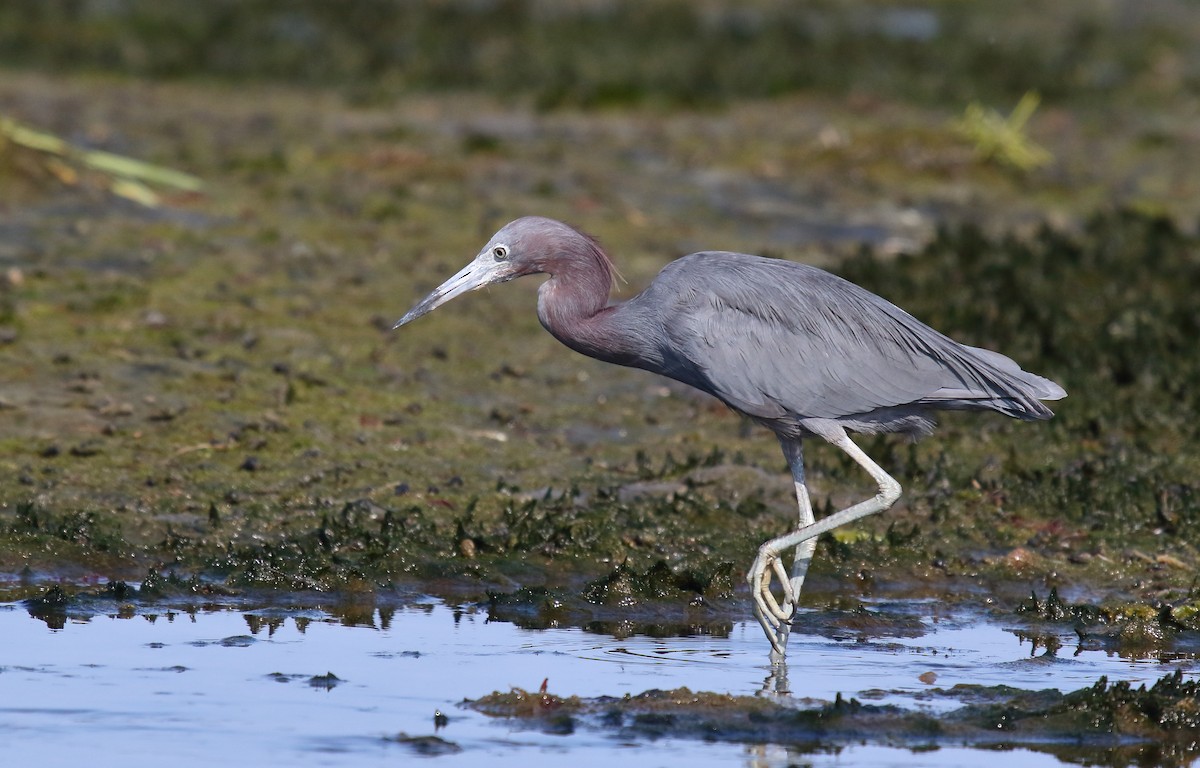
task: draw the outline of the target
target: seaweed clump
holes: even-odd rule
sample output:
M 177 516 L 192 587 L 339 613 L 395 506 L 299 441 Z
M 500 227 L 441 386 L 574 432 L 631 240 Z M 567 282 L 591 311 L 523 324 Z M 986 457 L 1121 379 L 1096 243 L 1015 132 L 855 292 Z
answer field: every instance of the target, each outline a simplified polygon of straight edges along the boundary
M 1137 602 L 1105 604 L 1066 603 L 1053 587 L 1044 600 L 1040 600 L 1035 593 L 1017 607 L 1017 613 L 1047 623 L 1073 623 L 1082 648 L 1116 651 L 1126 656 L 1147 656 L 1182 647 L 1193 651 L 1200 650 L 1200 603 L 1193 597 L 1172 604 L 1164 601 L 1151 604 Z
M 848 742 L 884 744 L 919 749 L 966 745 L 981 748 L 1022 748 L 1054 754 L 1073 762 L 1110 765 L 1186 766 L 1200 754 L 1200 680 L 1186 680 L 1179 670 L 1146 687 L 1099 679 L 1094 685 L 1066 694 L 1054 690 L 1028 691 L 1007 687 L 960 686 L 933 694 L 974 702 L 943 715 L 907 710 L 896 706 L 867 704 L 839 695 L 831 702 L 696 692 L 689 689 L 657 690 L 622 697 L 564 698 L 541 692 L 535 695 L 519 689 L 466 701 L 464 705 L 490 716 L 509 718 L 543 730 L 560 726 L 567 715 L 572 726 L 614 731 L 632 738 L 684 738 L 752 744 L 773 743 L 810 751 L 835 748 Z
M 733 564 L 728 562 L 721 563 L 714 568 L 704 571 L 687 570 L 673 571 L 665 561 L 659 560 L 649 568 L 640 572 L 624 563 L 620 564 L 608 574 L 588 584 L 584 592 L 585 599 L 594 604 L 629 606 L 648 600 L 677 598 L 682 595 L 687 596 L 693 605 L 703 605 L 706 598 L 732 598 L 732 584 Z
M 490 716 L 522 719 L 532 723 L 545 732 L 565 735 L 573 732 L 576 726 L 575 715 L 584 708 L 584 701 L 577 696 L 563 697 L 547 692 L 548 680 L 543 680 L 539 690 L 533 693 L 516 687 L 507 692 L 494 692 L 469 703 L 472 708 Z
M 644 570 L 637 570 L 624 561 L 604 575 L 579 588 L 522 587 L 510 592 L 488 591 L 488 613 L 491 620 L 509 621 L 526 628 L 546 628 L 556 626 L 582 626 L 586 631 L 623 637 L 638 633 L 654 637 L 688 636 L 703 634 L 722 636 L 728 634 L 736 616 L 731 607 L 733 565 L 727 561 L 701 569 L 673 569 L 662 560 Z
M 1063 752 L 1049 743 L 1055 739 L 1071 739 L 1079 745 L 1072 750 L 1077 756 L 1085 754 L 1089 760 L 1108 765 L 1142 765 L 1179 766 L 1190 765 L 1200 754 L 1200 743 L 1195 736 L 1200 730 L 1200 680 L 1185 680 L 1181 670 L 1161 678 L 1149 687 L 1142 685 L 1136 688 L 1124 681 L 1111 683 L 1104 676 L 1091 686 L 1058 696 L 1056 701 L 1044 706 L 1025 706 L 1022 694 L 1005 703 L 963 708 L 954 718 L 986 730 L 1007 733 L 1016 743 L 1047 742 L 1048 751 Z

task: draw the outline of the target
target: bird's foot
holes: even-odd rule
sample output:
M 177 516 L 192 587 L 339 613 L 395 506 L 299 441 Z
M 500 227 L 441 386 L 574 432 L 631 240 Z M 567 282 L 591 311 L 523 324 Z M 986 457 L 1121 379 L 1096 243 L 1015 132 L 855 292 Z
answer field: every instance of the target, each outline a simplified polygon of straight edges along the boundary
M 761 547 L 747 577 L 754 600 L 754 613 L 772 647 L 772 657 L 782 659 L 786 652 L 786 644 L 792 618 L 797 600 L 787 573 L 776 551 L 768 544 Z M 774 597 L 771 586 L 773 575 L 778 577 L 784 596 L 782 604 Z
M 768 545 L 761 547 L 749 573 L 748 577 L 757 605 L 763 612 L 777 621 L 790 622 L 796 602 L 796 596 L 792 590 L 790 578 L 777 552 Z M 778 577 L 783 593 L 782 605 L 774 596 L 771 586 L 773 576 Z

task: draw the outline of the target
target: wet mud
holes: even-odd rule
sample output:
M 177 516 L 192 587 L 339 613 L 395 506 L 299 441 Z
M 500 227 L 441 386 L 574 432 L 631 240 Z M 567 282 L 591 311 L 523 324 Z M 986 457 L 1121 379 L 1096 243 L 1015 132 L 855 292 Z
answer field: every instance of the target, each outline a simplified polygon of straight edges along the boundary
M 1177 672 L 1135 689 L 1125 683 L 1110 684 L 1104 677 L 1091 687 L 1065 693 L 1056 690 L 1022 691 L 1003 686 L 971 686 L 931 690 L 927 696 L 963 704 L 950 715 L 940 716 L 842 698 L 823 703 L 698 692 L 687 689 L 651 690 L 634 696 L 581 698 L 518 689 L 493 693 L 469 702 L 471 709 L 550 733 L 572 733 L 577 727 L 609 731 L 629 740 L 675 738 L 757 744 L 767 742 L 811 753 L 846 743 L 869 742 L 915 750 L 957 746 L 1006 750 L 1018 745 L 1033 751 L 1044 751 L 1064 761 L 1103 765 L 1189 765 L 1200 756 L 1196 730 L 1200 725 L 1200 684 Z

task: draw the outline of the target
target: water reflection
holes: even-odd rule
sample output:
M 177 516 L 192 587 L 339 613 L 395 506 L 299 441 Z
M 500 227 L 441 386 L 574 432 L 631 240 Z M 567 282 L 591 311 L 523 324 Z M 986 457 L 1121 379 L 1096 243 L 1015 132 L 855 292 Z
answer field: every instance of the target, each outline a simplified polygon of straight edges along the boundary
M 448 607 L 430 599 L 379 606 L 364 603 L 278 605 L 211 599 L 165 606 L 98 598 L 88 605 L 55 599 L 0 605 L 0 737 L 14 766 L 42 759 L 49 743 L 62 762 L 91 760 L 102 749 L 131 765 L 158 763 L 164 753 L 183 766 L 234 754 L 241 760 L 306 765 L 389 763 L 413 754 L 436 755 L 440 765 L 524 764 L 542 758 L 708 765 L 785 765 L 791 762 L 907 765 L 998 764 L 1011 754 L 942 749 L 932 753 L 868 746 L 718 744 L 667 738 L 623 740 L 599 728 L 576 728 L 568 735 L 537 732 L 460 708 L 459 701 L 518 686 L 534 691 L 544 679 L 556 693 L 586 697 L 636 695 L 653 688 L 753 694 L 765 688 L 772 696 L 826 703 L 842 697 L 938 713 L 963 704 L 933 692 L 959 685 L 1078 689 L 1101 677 L 1149 683 L 1175 667 L 1082 648 L 1072 633 L 1025 627 L 1016 629 L 919 601 L 878 603 L 869 611 L 809 612 L 806 632 L 793 634 L 786 675 L 768 667 L 757 627 L 737 622 L 659 627 L 651 636 L 635 626 L 605 627 L 604 635 L 573 628 L 529 630 L 498 620 L 483 606 Z M 1194 674 L 1197 662 L 1191 657 L 1177 665 Z M 1042 754 L 1028 765 L 1060 763 Z

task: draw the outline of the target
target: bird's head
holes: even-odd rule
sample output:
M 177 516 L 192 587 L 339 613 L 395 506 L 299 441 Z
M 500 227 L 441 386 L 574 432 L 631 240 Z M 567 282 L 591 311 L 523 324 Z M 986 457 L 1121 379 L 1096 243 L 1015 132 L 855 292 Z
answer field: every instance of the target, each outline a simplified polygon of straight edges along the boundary
M 397 328 L 422 316 L 458 296 L 493 284 L 505 282 L 522 276 L 550 271 L 552 259 L 561 252 L 564 244 L 585 238 L 567 225 L 554 220 L 538 217 L 525 217 L 509 223 L 498 231 L 472 261 L 418 303 L 392 327 Z

